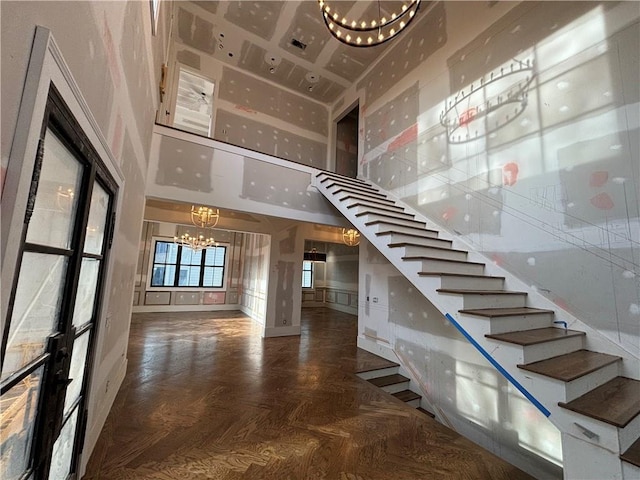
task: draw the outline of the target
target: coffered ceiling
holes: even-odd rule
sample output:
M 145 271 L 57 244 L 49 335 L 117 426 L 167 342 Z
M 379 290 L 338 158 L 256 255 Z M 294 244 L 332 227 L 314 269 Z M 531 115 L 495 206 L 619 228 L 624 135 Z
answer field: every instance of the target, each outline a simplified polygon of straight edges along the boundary
M 186 63 L 195 56 L 208 56 L 249 73 L 258 76 L 326 104 L 331 104 L 384 52 L 388 44 L 367 48 L 360 48 L 348 46 L 331 37 L 324 23 L 317 0 L 293 1 L 244 1 L 209 1 L 175 2 L 175 16 L 174 37 L 178 46 L 178 59 Z M 383 15 L 399 10 L 404 2 L 400 1 L 337 1 L 337 6 L 351 18 L 373 18 L 378 15 L 378 7 Z

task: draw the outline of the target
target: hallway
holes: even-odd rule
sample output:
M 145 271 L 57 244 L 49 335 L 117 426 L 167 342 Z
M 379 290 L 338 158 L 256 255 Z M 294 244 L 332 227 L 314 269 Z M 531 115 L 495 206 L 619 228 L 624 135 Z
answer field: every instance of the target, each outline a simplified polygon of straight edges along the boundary
M 400 479 L 526 479 L 527 475 L 421 413 L 355 376 L 353 372 L 376 365 L 379 358 L 356 348 L 357 318 L 327 309 L 303 309 L 301 337 L 260 338 L 260 328 L 240 312 L 208 312 L 133 314 L 131 326 L 128 372 L 87 467 L 85 480 L 110 479 L 254 479 L 293 480 L 326 478 L 331 480 Z

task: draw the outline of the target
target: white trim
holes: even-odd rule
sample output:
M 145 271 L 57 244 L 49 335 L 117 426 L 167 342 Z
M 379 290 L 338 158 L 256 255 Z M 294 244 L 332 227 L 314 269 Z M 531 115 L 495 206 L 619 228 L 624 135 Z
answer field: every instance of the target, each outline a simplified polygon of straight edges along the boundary
M 299 336 L 301 333 L 301 329 L 300 325 L 292 325 L 294 326 L 272 327 L 266 327 L 264 331 L 264 337 L 296 336 Z
M 93 413 L 91 426 L 87 425 L 87 429 L 85 438 L 84 451 L 87 453 L 81 457 L 79 467 L 79 479 L 84 475 L 90 456 L 90 452 L 92 452 L 97 442 L 101 432 L 113 405 L 115 398 L 119 391 L 126 375 L 128 359 L 122 356 L 122 361 L 116 373 L 109 381 L 111 382 L 108 390 L 104 395 L 107 400 L 103 402 L 99 411 Z
M 133 306 L 132 313 L 147 313 L 160 312 L 164 313 L 177 312 L 187 312 L 194 311 L 192 312 L 211 311 L 222 311 L 241 310 L 241 305 L 237 304 L 212 304 L 204 305 L 143 305 Z

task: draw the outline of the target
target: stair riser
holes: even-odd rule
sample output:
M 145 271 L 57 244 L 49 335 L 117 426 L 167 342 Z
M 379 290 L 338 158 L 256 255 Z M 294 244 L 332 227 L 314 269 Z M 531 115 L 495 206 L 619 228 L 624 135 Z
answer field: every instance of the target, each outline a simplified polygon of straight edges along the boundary
M 422 236 L 418 237 L 401 233 L 393 233 L 382 237 L 390 244 L 399 243 L 412 243 L 420 245 L 450 248 L 451 243 L 442 240 L 437 238 L 437 232 L 426 230 L 422 232 L 414 232 Z
M 324 188 L 332 194 L 352 194 L 360 196 L 366 198 L 370 198 L 376 200 L 383 199 L 387 199 L 386 195 L 377 192 L 373 190 L 369 190 L 361 188 L 348 186 L 349 185 L 341 185 L 335 183 Z
M 370 197 L 367 197 L 353 193 L 345 192 L 341 192 L 336 196 L 340 202 L 350 202 L 354 203 L 361 202 L 366 202 L 372 205 L 391 206 L 395 206 L 395 202 L 391 200 L 380 198 L 371 199 Z
M 381 387 L 380 388 L 386 392 L 391 393 L 396 393 L 405 390 L 409 388 L 409 381 L 405 381 L 405 382 L 398 383 Z
M 522 374 L 527 378 L 535 379 L 536 382 L 540 382 L 540 386 L 536 390 L 544 387 L 545 396 L 555 402 L 561 401 L 568 402 L 583 395 L 589 391 L 602 385 L 615 378 L 618 374 L 618 363 L 614 363 L 569 382 L 566 382 L 522 369 Z
M 426 256 L 454 260 L 463 261 L 467 260 L 467 253 L 462 251 L 448 250 L 450 249 L 444 250 L 442 249 L 424 246 L 418 247 L 410 246 L 402 248 L 404 251 L 403 256 Z
M 420 405 L 420 401 L 419 399 L 415 399 L 408 402 L 404 402 L 408 405 L 414 408 L 418 408 Z
M 411 219 L 390 217 L 376 214 L 367 214 L 359 217 L 365 224 L 371 222 L 379 221 L 384 222 L 392 222 L 394 229 L 396 225 L 399 225 L 412 227 L 419 228 L 426 228 L 426 224 L 422 222 L 417 222 Z
M 462 274 L 482 274 L 484 269 L 484 265 L 467 263 L 457 263 L 435 260 L 403 260 L 406 261 L 410 261 L 415 263 L 418 271 L 429 272 L 455 273 Z
M 526 295 L 502 295 L 498 294 L 494 295 L 490 294 L 485 295 L 465 294 L 463 296 L 463 303 L 464 309 L 502 308 L 511 308 L 526 307 Z
M 571 425 L 568 429 L 568 434 L 585 442 L 594 444 L 598 446 L 614 452 L 625 452 L 640 436 L 640 415 L 634 418 L 625 428 L 621 429 L 609 424 L 579 413 L 560 408 L 561 412 L 567 414 Z M 576 424 L 591 431 L 599 436 L 599 438 L 590 439 L 583 434 L 581 429 Z
M 326 188 L 336 185 L 336 186 L 352 188 L 366 191 L 379 192 L 379 189 L 371 187 L 370 185 L 360 182 L 353 182 L 345 181 L 338 179 L 324 179 L 319 182 Z
M 491 334 L 497 334 L 510 332 L 512 331 L 527 330 L 550 327 L 553 326 L 553 314 L 538 314 L 536 315 L 524 315 L 504 317 L 496 317 L 488 319 L 490 325 L 489 329 Z
M 525 346 L 489 339 L 490 345 L 495 345 L 505 351 L 501 353 L 502 356 L 508 353 L 509 364 L 523 364 L 530 363 L 573 352 L 583 348 L 583 336 L 577 337 L 570 337 L 548 342 L 533 345 Z M 493 351 L 493 349 L 488 350 Z
M 382 369 L 375 370 L 364 372 L 360 372 L 356 374 L 361 379 L 367 380 L 371 379 L 400 373 L 399 372 L 399 366 L 393 366 L 395 367 L 390 367 Z
M 618 439 L 620 447 L 620 452 L 625 452 L 640 436 L 640 415 L 638 415 L 623 429 L 618 429 Z
M 347 178 L 339 177 L 329 174 L 323 173 L 317 176 L 318 182 L 323 183 L 327 183 L 330 179 L 338 180 L 344 183 L 346 183 L 365 186 L 367 183 L 361 180 L 353 178 Z
M 400 225 L 391 225 L 379 223 L 371 226 L 369 226 L 373 228 L 374 233 L 392 231 L 399 233 L 416 234 L 422 235 L 429 236 L 433 235 L 434 239 L 437 235 L 437 233 L 431 235 L 428 230 L 425 228 L 408 227 Z
M 640 468 L 627 462 L 622 462 L 623 479 L 628 480 L 632 480 L 640 478 Z
M 356 215 L 362 218 L 368 218 L 370 214 L 376 217 L 374 219 L 386 220 L 390 220 L 394 221 L 399 220 L 410 221 L 415 220 L 414 215 L 397 211 L 389 211 L 379 210 L 374 207 L 363 207 L 365 208 L 360 208 L 361 212 Z
M 501 290 L 504 286 L 504 280 L 500 278 L 480 277 L 465 277 L 443 276 L 441 282 L 441 288 L 452 289 L 466 289 L 489 290 Z
M 371 203 L 372 204 L 354 206 L 348 209 L 354 214 L 359 214 L 369 212 L 378 212 L 388 214 L 396 214 L 402 216 L 406 216 L 406 218 L 414 218 L 411 214 L 406 213 L 401 207 L 397 207 L 380 205 Z M 355 204 L 362 203 L 362 202 L 353 201 L 348 203 L 348 207 Z

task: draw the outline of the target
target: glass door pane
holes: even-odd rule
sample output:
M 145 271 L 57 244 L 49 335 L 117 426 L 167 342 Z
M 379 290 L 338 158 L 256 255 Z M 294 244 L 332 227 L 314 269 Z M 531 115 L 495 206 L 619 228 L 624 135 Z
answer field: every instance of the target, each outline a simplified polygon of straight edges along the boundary
M 86 253 L 100 255 L 102 252 L 107 222 L 107 216 L 110 203 L 110 196 L 99 183 L 95 182 L 93 187 L 87 229 L 87 233 L 83 251 Z
M 101 261 L 93 258 L 83 258 L 81 267 L 77 293 L 73 318 L 73 326 L 76 328 L 92 320 L 95 303 L 99 273 Z
M 51 129 L 47 129 L 45 137 L 44 153 L 34 210 L 28 228 L 26 240 L 29 243 L 44 245 L 66 249 L 70 248 L 78 200 L 78 194 L 82 178 L 83 167 Z
M 48 475 L 49 480 L 65 480 L 68 476 L 70 472 L 73 449 L 75 442 L 76 428 L 79 408 L 76 408 L 63 426 L 59 436 L 55 442 L 53 447 L 53 451 L 51 467 Z
M 64 279 L 67 272 L 68 257 L 60 255 L 53 255 L 29 252 L 25 252 L 22 261 L 11 320 L 4 362 L 0 379 L 4 380 L 44 353 L 46 346 L 46 338 L 56 330 L 59 317 L 59 309 L 63 293 Z
M 29 467 L 31 446 L 34 430 L 34 421 L 36 416 L 42 376 L 44 367 L 42 366 L 26 377 L 0 397 L 0 478 L 7 480 L 19 479 Z
M 80 396 L 83 384 L 87 355 L 91 330 L 87 330 L 74 341 L 72 352 L 71 364 L 69 374 L 70 383 L 67 389 L 65 400 L 64 412 L 65 416 Z

